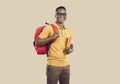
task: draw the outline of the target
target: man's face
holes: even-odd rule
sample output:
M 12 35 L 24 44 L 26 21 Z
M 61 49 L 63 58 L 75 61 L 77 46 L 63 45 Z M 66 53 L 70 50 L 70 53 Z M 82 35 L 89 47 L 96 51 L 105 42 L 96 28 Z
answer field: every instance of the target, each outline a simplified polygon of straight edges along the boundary
M 56 12 L 56 16 L 57 22 L 61 24 L 65 22 L 64 21 L 66 20 L 66 15 L 67 15 L 65 10 L 63 9 L 58 9 Z

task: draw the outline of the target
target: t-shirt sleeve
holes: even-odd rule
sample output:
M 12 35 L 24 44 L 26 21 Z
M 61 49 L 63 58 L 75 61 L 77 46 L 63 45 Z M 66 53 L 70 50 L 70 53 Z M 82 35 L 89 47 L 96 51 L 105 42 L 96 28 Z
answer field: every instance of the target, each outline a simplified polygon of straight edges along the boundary
M 71 45 L 73 42 L 72 36 L 73 38 L 72 33 L 70 30 L 70 35 L 69 40 Z
M 70 29 L 68 29 L 68 38 L 72 37 L 72 33 Z
M 70 29 L 68 29 L 67 38 L 67 47 L 71 47 L 69 46 L 73 43 L 72 40 L 72 33 Z
M 39 38 L 48 38 L 51 31 L 50 32 L 50 27 L 48 26 L 46 26 L 42 31 L 39 36 Z

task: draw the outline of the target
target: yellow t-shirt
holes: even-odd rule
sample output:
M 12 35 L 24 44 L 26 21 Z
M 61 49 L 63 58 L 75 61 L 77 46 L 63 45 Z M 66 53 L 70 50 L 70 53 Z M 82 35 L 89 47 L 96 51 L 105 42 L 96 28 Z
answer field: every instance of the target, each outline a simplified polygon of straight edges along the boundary
M 65 26 L 66 27 L 62 28 L 55 23 L 52 23 L 58 28 L 59 34 L 60 32 L 60 37 L 56 39 L 56 41 L 50 45 L 48 53 L 47 63 L 48 65 L 57 66 L 65 66 L 69 64 L 68 57 L 66 53 L 64 51 L 67 45 L 67 39 L 71 37 L 72 36 L 72 32 Z M 52 27 L 50 26 L 52 25 L 47 25 L 43 30 L 39 36 L 41 38 L 47 38 L 53 35 L 54 33 L 54 31 Z

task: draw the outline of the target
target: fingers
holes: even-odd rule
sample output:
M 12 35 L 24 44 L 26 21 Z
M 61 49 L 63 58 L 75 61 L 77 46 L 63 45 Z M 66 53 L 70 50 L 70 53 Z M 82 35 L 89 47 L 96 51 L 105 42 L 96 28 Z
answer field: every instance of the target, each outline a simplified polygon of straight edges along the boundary
M 73 49 L 69 48 L 66 48 L 65 51 L 66 54 L 69 54 L 73 52 Z
M 55 38 L 58 38 L 60 36 L 58 32 L 55 32 L 54 34 Z

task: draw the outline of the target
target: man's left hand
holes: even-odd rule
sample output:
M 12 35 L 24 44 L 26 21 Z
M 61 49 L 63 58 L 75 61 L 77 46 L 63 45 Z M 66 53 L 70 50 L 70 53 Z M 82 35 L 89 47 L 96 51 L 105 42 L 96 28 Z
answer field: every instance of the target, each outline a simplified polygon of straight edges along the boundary
M 66 54 L 69 54 L 73 52 L 73 44 L 71 44 L 70 47 L 66 48 L 65 51 Z

